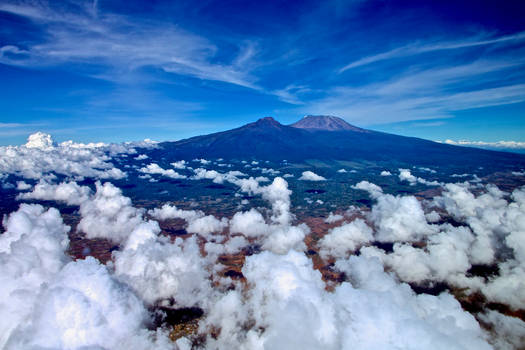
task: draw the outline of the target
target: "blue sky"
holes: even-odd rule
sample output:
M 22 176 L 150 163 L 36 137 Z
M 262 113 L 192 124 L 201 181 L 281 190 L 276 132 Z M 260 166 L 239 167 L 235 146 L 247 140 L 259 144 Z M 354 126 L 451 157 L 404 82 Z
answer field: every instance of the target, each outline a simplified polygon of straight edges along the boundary
M 39 130 L 51 133 L 57 140 L 98 141 L 120 141 L 145 139 L 172 140 L 236 127 L 264 116 L 272 116 L 283 123 L 292 123 L 307 114 L 337 115 L 360 127 L 437 140 L 525 141 L 525 4 L 521 1 L 341 1 L 87 1 L 2 1 L 0 8 L 0 144 L 22 144 L 29 133 Z

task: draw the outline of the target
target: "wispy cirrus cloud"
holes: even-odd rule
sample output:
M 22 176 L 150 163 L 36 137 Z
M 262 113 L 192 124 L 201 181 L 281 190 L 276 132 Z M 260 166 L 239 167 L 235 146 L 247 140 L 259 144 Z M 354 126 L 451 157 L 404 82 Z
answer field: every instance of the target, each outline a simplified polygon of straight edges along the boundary
M 13 128 L 26 126 L 26 124 L 18 123 L 1 123 L 0 121 L 0 129 L 5 128 Z
M 363 125 L 368 125 L 416 120 L 452 118 L 455 111 L 516 103 L 525 101 L 525 86 L 520 79 L 512 79 L 518 75 L 525 63 L 512 57 L 491 57 L 460 65 L 449 65 L 442 63 L 436 67 L 426 63 L 409 66 L 401 73 L 392 77 L 356 86 L 335 86 L 327 90 L 324 96 L 308 102 L 298 110 L 302 113 L 324 113 L 341 116 L 352 122 Z M 509 77 L 508 81 L 501 78 Z
M 525 32 L 520 32 L 511 35 L 494 37 L 490 38 L 483 36 L 454 41 L 447 41 L 430 43 L 418 42 L 413 43 L 384 52 L 359 59 L 348 64 L 338 70 L 339 74 L 348 70 L 381 61 L 425 53 L 437 51 L 460 49 L 469 48 L 477 46 L 481 46 L 497 44 L 510 44 L 525 40 Z
M 429 16 L 429 23 L 414 22 L 415 32 L 400 31 L 386 37 L 382 28 L 363 26 L 369 19 L 361 13 L 360 6 L 352 6 L 339 18 L 334 13 L 334 3 L 289 5 L 294 16 L 275 19 L 266 6 L 249 6 L 233 14 L 219 2 L 212 1 L 203 6 L 184 1 L 135 7 L 122 4 L 72 0 L 60 2 L 7 0 L 0 3 L 0 11 L 12 28 L 0 32 L 0 67 L 7 65 L 56 72 L 59 83 L 71 78 L 78 83 L 68 91 L 84 93 L 76 98 L 35 100 L 29 113 L 44 108 L 58 119 L 68 115 L 78 117 L 79 128 L 89 114 L 89 124 L 105 123 L 128 116 L 136 122 L 154 117 L 176 124 L 187 118 L 206 120 L 228 116 L 228 126 L 245 122 L 261 113 L 281 113 L 294 118 L 300 114 L 326 114 L 337 115 L 364 126 L 407 121 L 443 119 L 458 116 L 455 111 L 524 102 L 525 67 L 525 33 L 522 27 L 478 26 L 478 35 L 471 35 L 473 26 L 455 23 L 437 29 Z M 379 21 L 385 28 L 399 28 L 398 19 L 389 17 Z M 10 111 L 17 119 L 4 119 L 11 122 L 22 121 L 24 105 Z M 245 20 L 256 16 L 258 25 L 245 31 Z M 356 47 L 355 41 L 367 37 L 370 42 Z M 334 26 L 326 26 L 320 18 L 334 20 Z M 376 47 L 395 48 L 378 53 Z M 64 94 L 51 86 L 50 93 Z M 86 84 L 86 76 L 98 79 Z
M 260 89 L 256 84 L 256 79 L 250 72 L 255 50 L 251 45 L 240 45 L 237 49 L 237 55 L 230 60 L 218 61 L 217 55 L 221 49 L 206 38 L 186 31 L 173 24 L 156 21 L 148 21 L 96 10 L 96 6 L 91 3 L 69 4 L 60 7 L 56 4 L 28 3 L 0 3 L 0 11 L 26 18 L 39 28 L 43 33 L 41 42 L 26 43 L 10 43 L 0 48 L 0 63 L 31 68 L 59 66 L 70 64 L 75 66 L 75 71 L 94 77 L 119 81 L 129 79 L 129 74 L 145 68 L 155 68 L 166 72 L 208 80 L 224 82 L 252 89 Z
M 299 96 L 301 94 L 310 92 L 312 89 L 305 85 L 299 85 L 291 84 L 282 89 L 277 90 L 273 90 L 271 93 L 276 96 L 282 101 L 290 104 L 297 105 L 303 105 L 306 103 L 300 99 Z
M 444 121 L 431 121 L 427 122 L 422 122 L 412 123 L 411 125 L 415 127 L 436 127 L 441 126 L 446 124 L 446 122 Z

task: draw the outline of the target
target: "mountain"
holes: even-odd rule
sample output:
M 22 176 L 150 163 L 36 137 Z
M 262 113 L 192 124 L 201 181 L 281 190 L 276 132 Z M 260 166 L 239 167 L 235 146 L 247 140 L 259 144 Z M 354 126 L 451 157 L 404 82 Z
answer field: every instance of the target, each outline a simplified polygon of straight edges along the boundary
M 169 151 L 168 153 L 183 158 L 200 157 L 244 158 L 242 157 L 251 158 L 258 157 L 262 159 L 286 159 L 285 154 L 292 154 L 298 156 L 303 152 L 299 150 L 298 145 L 305 142 L 307 132 L 302 130 L 283 125 L 276 121 L 271 117 L 267 117 L 241 127 L 227 131 L 201 136 L 193 137 L 188 139 L 175 142 L 169 142 L 161 144 L 163 148 Z
M 368 132 L 367 130 L 359 128 L 348 123 L 342 119 L 337 117 L 331 116 L 316 116 L 308 115 L 299 121 L 295 123 L 290 125 L 292 127 L 310 130 L 340 131 L 347 130 L 347 131 L 364 132 Z
M 350 125 L 340 118 L 323 116 L 309 116 L 291 125 L 283 125 L 272 118 L 268 117 L 232 130 L 194 137 L 179 141 L 161 143 L 156 155 L 169 160 L 202 158 L 250 159 L 281 161 L 282 160 L 300 161 L 308 159 L 379 162 L 396 162 L 408 165 L 451 165 L 460 168 L 466 166 L 485 166 L 489 164 L 496 168 L 525 166 L 525 156 L 516 154 L 443 144 L 418 138 L 402 136 L 363 129 Z

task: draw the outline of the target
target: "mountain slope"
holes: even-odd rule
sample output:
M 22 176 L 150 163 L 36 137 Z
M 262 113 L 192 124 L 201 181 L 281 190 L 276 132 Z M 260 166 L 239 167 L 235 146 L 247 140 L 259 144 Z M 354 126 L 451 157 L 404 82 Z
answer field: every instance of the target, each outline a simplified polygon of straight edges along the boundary
M 302 130 L 283 125 L 279 123 L 272 118 L 262 118 L 257 121 L 235 129 L 203 136 L 199 136 L 176 142 L 161 144 L 164 148 L 169 149 L 170 153 L 175 154 L 185 158 L 190 157 L 217 157 L 230 158 L 239 157 L 269 159 L 286 159 L 286 154 L 290 154 L 296 157 L 300 155 L 299 145 L 303 142 L 307 136 L 307 132 Z M 303 145 L 307 148 L 312 145 Z M 316 147 L 323 147 L 320 144 Z
M 502 167 L 514 167 L 525 164 L 525 156 L 515 154 L 448 145 L 422 139 L 395 135 L 357 128 L 338 118 L 330 117 L 316 117 L 310 116 L 290 126 L 283 125 L 271 118 L 265 118 L 232 130 L 195 137 L 175 142 L 166 142 L 161 144 L 161 149 L 154 152 L 167 159 L 224 158 L 273 160 L 277 161 L 285 159 L 299 161 L 308 159 L 359 161 L 401 162 L 411 165 L 432 165 L 483 166 L 489 164 Z

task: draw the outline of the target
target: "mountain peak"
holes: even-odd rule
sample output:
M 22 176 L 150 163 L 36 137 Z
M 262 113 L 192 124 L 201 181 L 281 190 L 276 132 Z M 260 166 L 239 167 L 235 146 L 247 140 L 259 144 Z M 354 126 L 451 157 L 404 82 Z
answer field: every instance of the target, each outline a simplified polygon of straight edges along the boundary
M 276 121 L 273 117 L 265 117 L 258 119 L 256 122 L 256 124 L 267 124 L 280 125 L 280 123 Z
M 250 123 L 245 125 L 243 128 L 256 129 L 280 129 L 284 126 L 281 124 L 273 118 L 271 117 L 264 117 L 259 119 L 255 122 Z
M 344 130 L 349 131 L 366 132 L 366 130 L 356 127 L 348 123 L 344 120 L 340 118 L 333 116 L 328 116 L 320 115 L 316 116 L 312 115 L 308 115 L 299 121 L 295 123 L 290 125 L 292 127 L 304 129 L 320 130 L 331 131 L 340 131 Z

